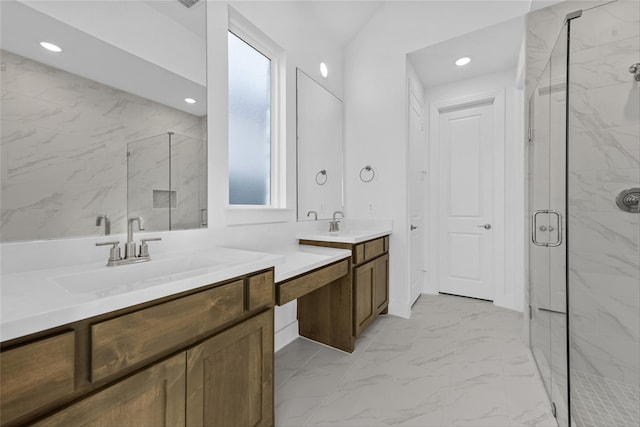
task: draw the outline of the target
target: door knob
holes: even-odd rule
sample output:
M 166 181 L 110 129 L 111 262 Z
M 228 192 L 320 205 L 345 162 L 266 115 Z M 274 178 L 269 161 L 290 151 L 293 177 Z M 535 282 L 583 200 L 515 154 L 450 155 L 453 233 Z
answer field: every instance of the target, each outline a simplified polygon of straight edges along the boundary
M 417 229 L 418 227 L 412 224 L 410 227 L 411 232 L 412 231 Z
M 478 225 L 477 227 L 481 227 L 487 230 L 490 230 L 492 228 L 491 224 L 486 224 L 482 225 Z

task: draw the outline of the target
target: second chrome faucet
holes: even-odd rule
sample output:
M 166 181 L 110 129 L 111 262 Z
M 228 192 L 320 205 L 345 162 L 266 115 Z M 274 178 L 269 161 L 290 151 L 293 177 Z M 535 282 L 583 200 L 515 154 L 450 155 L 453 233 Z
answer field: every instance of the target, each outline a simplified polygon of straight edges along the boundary
M 329 222 L 329 232 L 338 232 L 339 230 L 339 222 L 341 222 L 336 219 L 336 216 L 339 214 L 342 220 L 343 218 L 344 220 L 344 216 L 343 212 L 339 211 L 335 211 L 333 214 L 332 221 Z

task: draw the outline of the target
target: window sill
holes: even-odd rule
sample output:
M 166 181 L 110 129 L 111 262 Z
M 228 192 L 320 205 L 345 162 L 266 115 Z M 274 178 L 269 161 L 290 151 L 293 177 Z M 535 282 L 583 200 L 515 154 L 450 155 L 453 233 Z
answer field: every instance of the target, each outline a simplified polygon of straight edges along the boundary
M 267 208 L 259 206 L 251 207 L 244 207 L 229 206 L 224 209 L 226 225 L 237 225 L 260 224 L 278 223 L 289 222 L 295 219 L 295 209 L 273 208 Z

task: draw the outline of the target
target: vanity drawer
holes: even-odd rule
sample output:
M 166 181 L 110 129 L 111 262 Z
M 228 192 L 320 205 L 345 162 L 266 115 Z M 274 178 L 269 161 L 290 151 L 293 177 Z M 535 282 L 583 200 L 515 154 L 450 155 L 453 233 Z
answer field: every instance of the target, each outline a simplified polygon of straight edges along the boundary
M 384 238 L 381 238 L 373 240 L 364 243 L 364 249 L 365 261 L 367 261 L 377 257 L 377 256 L 381 255 L 385 252 L 384 247 L 385 247 L 384 242 Z
M 74 372 L 75 360 L 75 332 L 71 331 L 60 335 L 30 343 L 2 352 L 0 356 L 1 363 L 0 374 L 0 409 L 3 424 L 74 392 L 75 376 Z
M 242 316 L 244 312 L 244 279 L 230 283 L 144 309 L 96 324 L 91 326 L 91 380 L 95 382 L 119 371 L 178 347 L 185 342 L 211 331 L 224 324 Z
M 293 300 L 301 297 L 344 276 L 348 273 L 349 263 L 346 259 L 321 268 L 285 282 L 278 285 L 277 305 L 283 305 Z
M 274 276 L 273 271 L 269 271 L 249 277 L 248 280 L 247 310 L 252 311 L 264 307 L 270 307 L 274 306 L 275 296 Z

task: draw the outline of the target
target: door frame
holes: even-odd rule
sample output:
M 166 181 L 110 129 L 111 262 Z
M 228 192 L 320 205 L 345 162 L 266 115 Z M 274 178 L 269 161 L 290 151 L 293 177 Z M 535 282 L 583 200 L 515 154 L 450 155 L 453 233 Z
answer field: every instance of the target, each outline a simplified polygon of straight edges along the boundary
M 422 168 L 426 170 L 428 161 L 425 156 L 428 152 L 428 147 L 424 147 L 420 153 L 411 153 L 411 120 L 410 116 L 412 107 L 412 96 L 415 96 L 420 108 L 420 113 L 422 122 L 424 139 L 422 143 L 427 144 L 428 125 L 426 122 L 426 104 L 423 89 L 419 83 L 415 83 L 414 77 L 409 77 L 407 81 L 407 188 L 407 224 L 410 226 L 412 222 L 411 211 L 411 190 L 414 183 L 412 179 L 410 167 L 410 157 L 413 155 L 420 155 Z M 424 186 L 427 192 L 422 199 L 421 214 L 421 235 L 422 267 L 423 273 L 420 279 L 420 290 L 417 297 L 414 301 L 411 294 L 412 288 L 411 278 L 412 270 L 412 233 L 409 229 L 407 241 L 408 267 L 407 272 L 409 281 L 408 294 L 409 306 L 410 308 L 425 291 L 427 278 L 426 275 L 428 252 L 428 247 L 426 242 L 428 238 L 427 220 L 428 181 L 429 181 L 427 171 L 423 171 L 426 182 Z
M 493 269 L 494 291 L 493 303 L 500 306 L 508 306 L 505 285 L 505 149 L 505 107 L 506 89 L 502 89 L 480 93 L 466 97 L 440 100 L 430 103 L 429 108 L 429 167 L 430 173 L 428 203 L 428 235 L 432 237 L 428 241 L 428 251 L 430 255 L 427 261 L 428 281 L 426 287 L 427 292 L 437 294 L 439 290 L 440 261 L 439 244 L 438 238 L 441 220 L 438 207 L 440 207 L 439 192 L 441 169 L 438 161 L 440 152 L 438 142 L 440 113 L 459 108 L 470 107 L 481 104 L 493 104 L 493 184 L 494 188 L 492 228 L 494 234 L 493 245 L 494 264 Z

